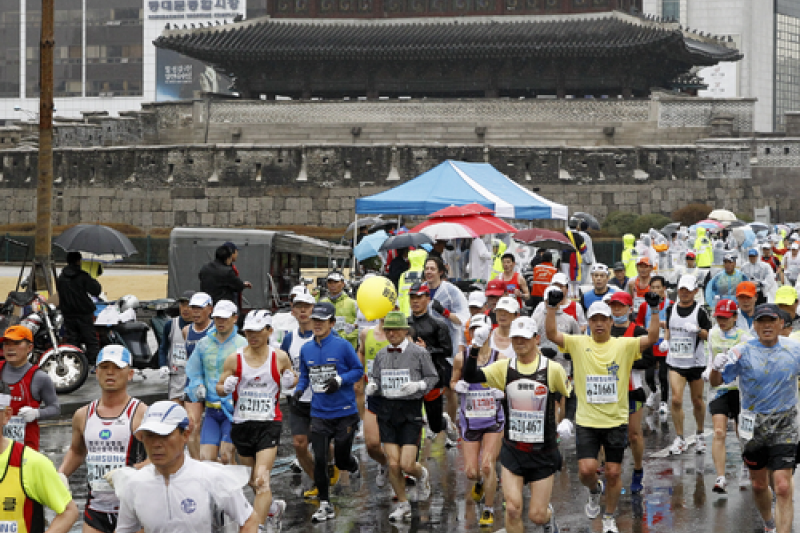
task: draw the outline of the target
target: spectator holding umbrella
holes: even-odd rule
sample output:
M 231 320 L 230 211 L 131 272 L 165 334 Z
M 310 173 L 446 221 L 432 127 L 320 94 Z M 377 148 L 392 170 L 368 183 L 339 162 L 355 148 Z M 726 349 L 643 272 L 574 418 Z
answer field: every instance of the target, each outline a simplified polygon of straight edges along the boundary
M 82 253 L 78 252 L 67 252 L 67 265 L 58 277 L 56 284 L 61 310 L 64 316 L 64 323 L 67 341 L 78 346 L 82 343 L 86 346 L 86 355 L 89 362 L 94 366 L 99 350 L 99 344 L 94 328 L 94 319 L 95 305 L 90 296 L 98 297 L 102 291 L 100 283 L 81 268 Z

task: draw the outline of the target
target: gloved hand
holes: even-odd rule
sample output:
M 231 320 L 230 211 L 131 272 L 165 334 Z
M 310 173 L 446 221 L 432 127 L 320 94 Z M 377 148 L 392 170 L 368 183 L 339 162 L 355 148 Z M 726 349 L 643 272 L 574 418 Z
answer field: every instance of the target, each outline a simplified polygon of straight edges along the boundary
M 700 331 L 700 329 L 699 325 L 690 323 L 684 325 L 683 328 L 687 333 L 696 333 Z
M 667 340 L 661 340 L 663 341 L 659 344 L 658 349 L 662 352 L 668 352 L 669 350 L 669 341 Z
M 710 376 L 712 369 L 713 368 L 707 368 L 703 371 L 702 375 L 702 379 L 707 382 L 710 380 Z
M 196 390 L 195 394 L 199 401 L 205 400 L 206 396 L 206 388 L 204 385 L 200 384 L 196 389 Z
M 463 394 L 466 394 L 470 389 L 470 384 L 463 380 L 459 380 L 456 384 L 455 389 L 454 387 L 455 392 Z
M 167 366 L 161 366 L 159 369 L 159 371 L 160 375 L 164 377 L 168 377 L 170 373 L 170 368 Z
M 730 360 L 729 352 L 724 352 L 717 355 L 714 359 L 712 366 L 713 369 L 719 371 L 717 372 L 722 372 Z
M 573 428 L 574 428 L 573 424 L 570 420 L 565 418 L 558 424 L 557 429 L 558 434 L 561 439 L 567 439 L 573 435 Z
M 31 423 L 35 420 L 39 418 L 40 415 L 39 410 L 28 406 L 20 408 L 17 414 L 19 416 L 27 423 Z
M 645 294 L 644 298 L 646 302 L 650 308 L 657 308 L 661 301 L 661 296 L 654 292 L 650 291 Z
M 337 375 L 327 380 L 324 386 L 324 392 L 327 394 L 332 394 L 338 391 L 340 388 L 342 381 L 341 377 Z
M 64 485 L 67 489 L 67 490 L 71 492 L 70 490 L 69 481 L 66 475 L 60 472 L 59 471 L 58 475 Z
M 477 328 L 473 334 L 472 345 L 477 347 L 481 347 L 485 344 L 489 337 L 491 333 L 491 328 L 485 325 Z
M 356 324 L 345 323 L 344 328 L 344 330 L 345 334 L 349 334 L 353 332 L 356 328 Z
M 559 303 L 564 299 L 564 293 L 559 289 L 552 288 L 548 293 L 547 298 L 547 305 L 552 308 L 557 307 Z
M 373 396 L 378 390 L 378 385 L 373 381 L 369 381 L 371 382 L 368 382 L 365 388 L 365 395 L 369 396 Z
M 424 380 L 418 381 L 412 381 L 404 384 L 399 390 L 400 396 L 409 396 L 415 394 L 420 391 L 424 390 L 426 388 L 426 384 Z
M 438 300 L 434 299 L 431 304 L 431 308 L 438 313 L 446 318 L 448 318 L 451 312 L 445 308 Z
M 293 387 L 295 383 L 295 375 L 292 370 L 286 369 L 283 373 L 281 377 L 281 387 L 285 389 L 289 389 Z
M 501 400 L 505 398 L 505 392 L 501 390 L 492 388 L 494 389 L 491 389 L 492 394 L 495 400 Z
M 294 394 L 293 392 L 292 398 L 295 403 L 299 402 L 305 391 L 299 389 L 295 389 Z
M 225 379 L 223 386 L 223 391 L 227 394 L 231 394 L 236 388 L 239 382 L 239 378 L 235 376 L 230 376 Z

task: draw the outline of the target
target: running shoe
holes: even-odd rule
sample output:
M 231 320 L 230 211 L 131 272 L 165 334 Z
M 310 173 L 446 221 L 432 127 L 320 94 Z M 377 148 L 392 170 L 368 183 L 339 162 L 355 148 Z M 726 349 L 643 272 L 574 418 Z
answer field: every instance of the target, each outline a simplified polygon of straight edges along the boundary
M 482 482 L 479 481 L 474 483 L 471 491 L 471 495 L 472 499 L 476 502 L 480 502 L 483 498 L 485 492 L 484 487 Z
M 764 533 L 776 533 L 777 531 L 777 529 L 775 528 L 771 528 L 765 525 L 764 528 Z
M 285 500 L 277 499 L 272 502 L 270 509 L 270 512 L 267 518 L 267 523 L 270 527 L 273 533 L 280 533 L 282 525 L 281 521 L 284 515 L 286 507 L 287 506 Z
M 387 479 L 387 473 L 388 467 L 382 465 L 378 465 L 378 471 L 376 475 L 375 481 L 378 488 L 382 488 L 386 485 Z
M 696 449 L 696 454 L 703 454 L 707 452 L 707 448 L 704 436 L 701 434 L 697 434 L 695 443 Z
M 666 402 L 661 402 L 660 405 L 659 409 L 659 413 L 661 417 L 666 417 L 668 413 L 668 406 Z
M 745 490 L 750 484 L 749 468 L 743 463 L 742 463 L 739 476 L 739 482 L 740 490 Z
M 721 494 L 727 494 L 727 481 L 725 476 L 718 476 L 716 480 L 715 484 L 712 490 L 714 493 Z
M 340 477 L 340 471 L 335 465 L 331 464 L 328 467 L 328 473 L 330 480 L 330 485 L 331 487 L 335 486 L 338 482 Z
M 553 509 L 552 504 L 548 504 L 548 507 L 551 513 L 550 519 L 549 519 L 548 523 L 543 525 L 542 529 L 544 533 L 558 533 L 559 529 L 555 519 L 555 514 Z
M 447 413 L 443 413 L 443 419 L 445 423 L 445 429 L 448 439 L 452 441 L 457 441 L 459 437 L 457 428 L 455 424 Z
M 479 520 L 479 527 L 489 527 L 493 526 L 494 522 L 494 515 L 492 510 L 488 509 L 484 509 Z
M 335 518 L 335 510 L 333 506 L 327 501 L 321 501 L 319 509 L 313 513 L 312 518 L 312 522 L 316 523 L 325 521 L 331 519 Z
M 679 455 L 686 451 L 687 451 L 688 447 L 684 439 L 680 436 L 676 436 L 675 440 L 668 450 L 671 455 Z
M 631 494 L 637 494 L 641 493 L 644 488 L 643 481 L 644 472 L 638 472 L 634 471 L 630 487 Z
M 390 522 L 400 522 L 407 521 L 411 520 L 412 515 L 412 511 L 409 501 L 399 503 L 395 510 L 390 513 L 389 518 Z
M 457 447 L 458 442 L 457 440 L 453 440 L 446 436 L 445 441 L 445 446 L 446 448 L 451 449 Z
M 602 533 L 619 533 L 616 522 L 614 516 L 603 516 L 602 521 L 603 524 L 602 529 Z
M 598 479 L 596 492 L 589 491 L 588 501 L 585 507 L 585 512 L 588 518 L 593 519 L 599 515 L 600 511 L 600 507 L 599 502 L 604 489 L 604 482 Z
M 352 479 L 356 479 L 361 477 L 360 470 L 360 466 L 355 456 L 351 455 L 351 461 L 353 461 L 356 465 L 355 469 L 350 471 L 349 472 L 349 477 Z
M 315 486 L 308 490 L 307 490 L 303 493 L 303 497 L 307 499 L 317 499 L 319 496 L 319 492 L 318 488 Z
M 296 457 L 292 462 L 290 466 L 291 472 L 295 474 L 299 474 L 303 471 L 298 459 Z
M 431 490 L 429 480 L 429 473 L 426 467 L 422 466 L 422 474 L 419 480 L 418 486 L 422 492 L 423 496 L 421 499 L 428 499 Z
M 657 408 L 658 404 L 658 393 L 656 392 L 652 392 L 648 397 L 646 402 L 646 406 L 651 410 L 655 410 Z

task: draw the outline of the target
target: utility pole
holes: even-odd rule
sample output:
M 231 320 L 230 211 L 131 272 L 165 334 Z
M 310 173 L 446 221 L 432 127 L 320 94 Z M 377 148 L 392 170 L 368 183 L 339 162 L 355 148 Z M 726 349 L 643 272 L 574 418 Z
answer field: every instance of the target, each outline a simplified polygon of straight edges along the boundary
M 54 0 L 42 0 L 41 17 L 40 64 L 39 148 L 38 166 L 36 230 L 33 273 L 31 277 L 37 289 L 47 289 L 50 296 L 53 295 L 53 281 L 51 271 L 52 209 L 53 167 L 53 85 L 54 19 Z

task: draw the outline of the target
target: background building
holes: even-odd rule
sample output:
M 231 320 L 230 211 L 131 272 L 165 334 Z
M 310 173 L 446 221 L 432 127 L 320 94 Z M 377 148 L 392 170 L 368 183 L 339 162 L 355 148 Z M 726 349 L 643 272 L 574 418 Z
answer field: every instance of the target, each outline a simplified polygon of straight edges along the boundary
M 644 0 L 643 7 L 645 13 L 676 19 L 684 26 L 718 35 L 730 35 L 745 58 L 736 64 L 723 65 L 703 71 L 704 78 L 709 85 L 709 91 L 700 95 L 715 97 L 756 97 L 755 130 L 765 132 L 785 130 L 785 112 L 800 110 L 800 1 L 790 0 Z M 720 88 L 716 93 L 710 91 L 715 87 Z

